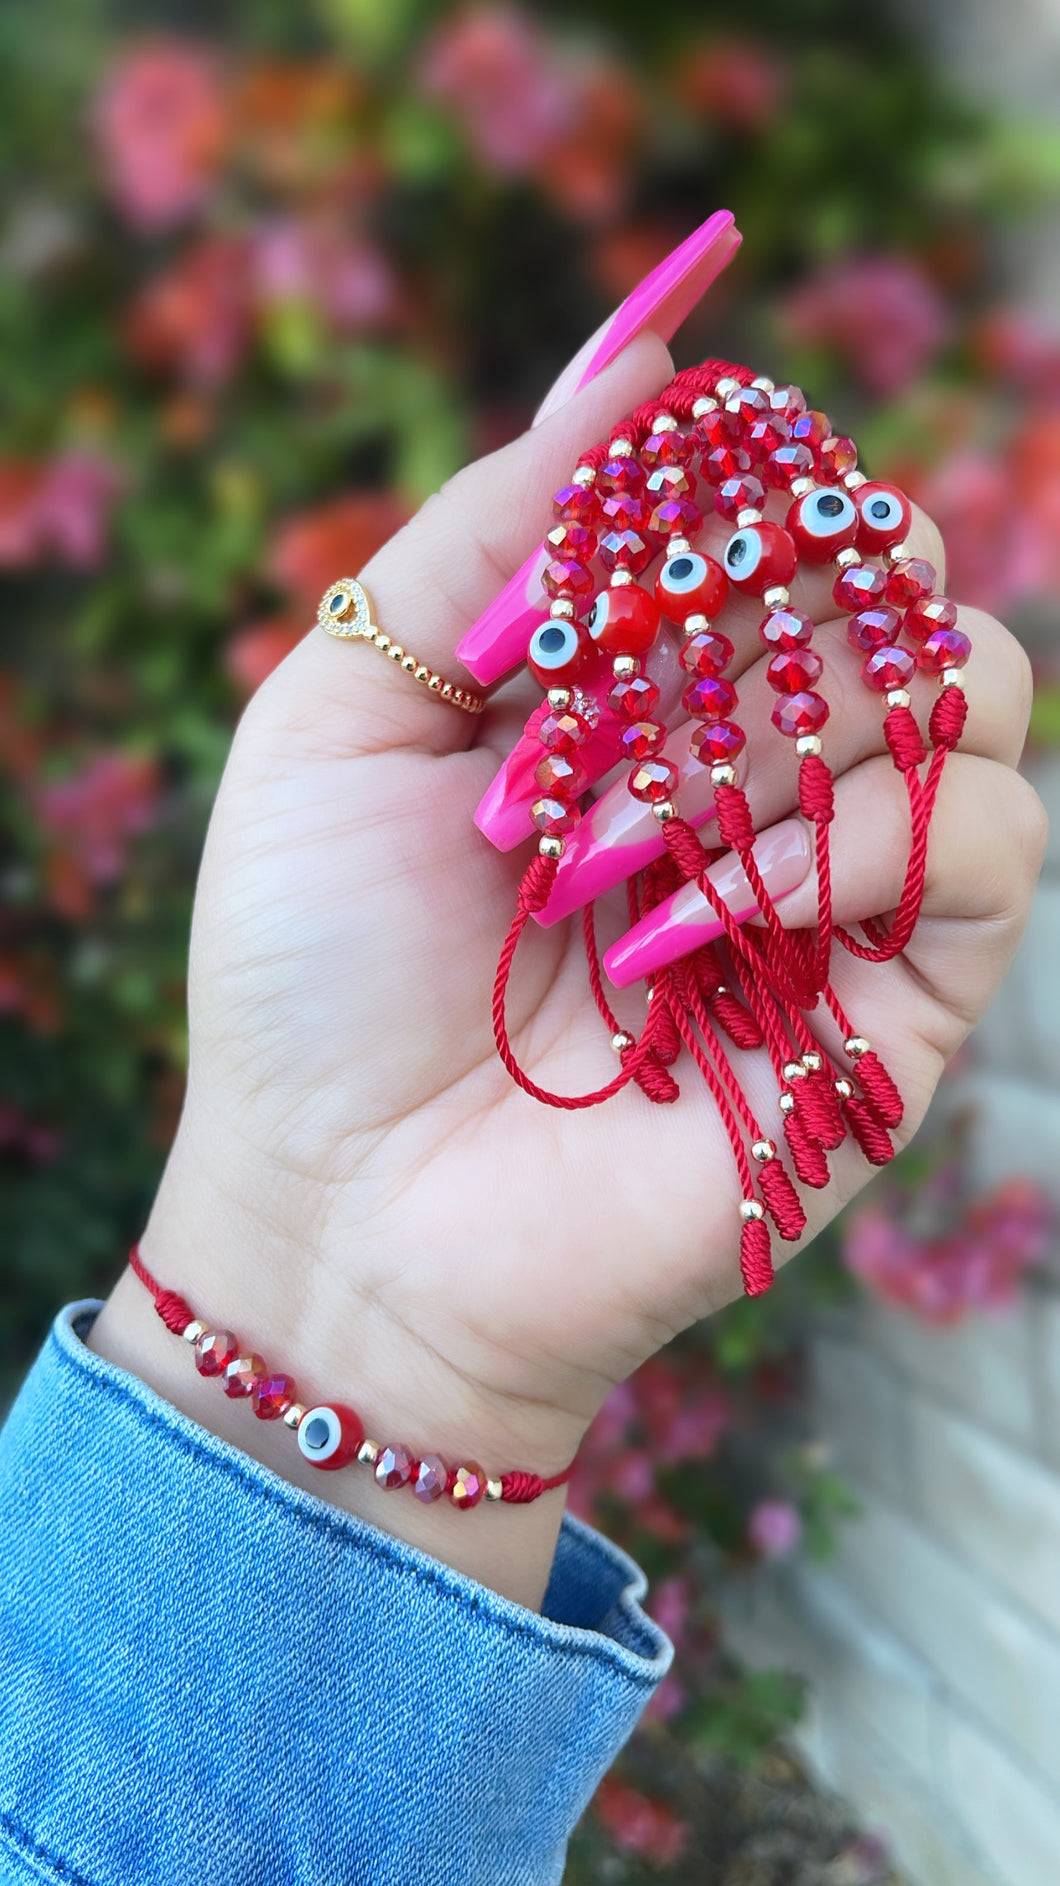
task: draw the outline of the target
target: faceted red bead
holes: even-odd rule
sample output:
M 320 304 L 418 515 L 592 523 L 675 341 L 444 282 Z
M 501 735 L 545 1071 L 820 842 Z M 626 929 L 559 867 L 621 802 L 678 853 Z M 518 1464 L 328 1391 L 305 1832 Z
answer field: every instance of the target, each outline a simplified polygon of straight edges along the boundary
M 652 471 L 647 480 L 645 495 L 645 503 L 652 505 L 671 497 L 690 497 L 694 495 L 697 481 L 691 470 L 683 464 L 662 464 Z
M 778 413 L 759 416 L 745 432 L 743 442 L 754 463 L 760 464 L 776 450 L 790 441 L 790 426 Z
M 798 558 L 795 543 L 789 532 L 773 522 L 765 520 L 739 530 L 728 542 L 722 560 L 722 565 L 731 582 L 741 588 L 760 595 L 771 587 L 787 585 L 796 572 Z
M 739 415 L 720 407 L 704 415 L 698 420 L 693 430 L 693 437 L 708 453 L 719 448 L 728 448 L 738 441 L 741 430 Z
M 661 501 L 652 511 L 648 521 L 648 532 L 656 537 L 665 538 L 675 535 L 691 537 L 701 528 L 703 520 L 702 510 L 688 499 L 677 497 Z
M 690 747 L 693 754 L 705 764 L 710 765 L 730 762 L 738 756 L 746 744 L 746 737 L 742 729 L 734 722 L 723 720 L 697 726 L 691 737 Z
M 847 627 L 848 640 L 853 648 L 865 654 L 872 654 L 880 647 L 895 642 L 901 627 L 901 617 L 895 608 L 882 603 L 866 609 L 851 617 Z
M 721 674 L 733 658 L 734 646 L 730 639 L 722 633 L 712 630 L 697 631 L 688 638 L 679 651 L 680 666 L 687 672 L 698 677 L 716 676 Z
M 905 613 L 904 628 L 911 638 L 918 642 L 924 641 L 937 630 L 953 628 L 956 624 L 958 612 L 955 604 L 948 597 L 935 595 L 914 603 Z
M 572 752 L 587 740 L 591 731 L 589 724 L 582 716 L 569 709 L 558 709 L 550 712 L 541 722 L 538 731 L 538 738 L 551 751 L 566 753 Z
M 811 692 L 800 692 L 792 695 L 779 696 L 774 705 L 771 717 L 774 725 L 786 736 L 795 738 L 817 732 L 825 723 L 829 714 L 828 704 L 821 695 Z
M 483 1469 L 473 1461 L 460 1464 L 453 1471 L 448 1491 L 449 1499 L 454 1506 L 463 1511 L 470 1510 L 484 1498 L 486 1491 L 487 1477 Z
M 819 474 L 826 481 L 838 482 L 857 467 L 857 449 L 852 439 L 846 436 L 832 436 L 824 441 L 818 449 L 817 460 Z
M 293 1378 L 283 1373 L 266 1376 L 254 1385 L 251 1392 L 254 1412 L 259 1419 L 268 1420 L 279 1418 L 288 1404 L 296 1398 L 296 1386 Z
M 750 386 L 744 386 L 726 399 L 725 408 L 728 412 L 735 414 L 744 425 L 752 422 L 759 414 L 769 411 L 769 400 L 764 390 Z
M 560 521 L 548 534 L 546 540 L 551 549 L 552 559 L 589 564 L 597 551 L 597 533 L 592 529 L 572 521 Z
M 561 798 L 565 801 L 577 799 L 587 786 L 587 772 L 578 758 L 557 752 L 546 754 L 535 769 L 535 779 L 547 797 Z
M 955 628 L 939 628 L 932 633 L 918 649 L 916 659 L 918 667 L 925 672 L 938 675 L 948 668 L 959 668 L 965 666 L 971 651 L 971 643 L 967 635 Z
M 602 537 L 610 531 L 630 531 L 641 532 L 645 529 L 649 508 L 642 493 L 643 485 L 638 492 L 622 491 L 605 496 L 601 503 L 598 535 Z
M 557 520 L 579 524 L 591 529 L 595 523 L 599 507 L 599 497 L 594 486 L 584 486 L 573 483 L 561 488 L 553 498 L 554 513 Z
M 570 804 L 558 797 L 549 795 L 538 799 L 532 803 L 530 814 L 533 825 L 543 834 L 551 836 L 563 835 L 574 829 L 582 814 L 575 804 Z
M 642 464 L 650 468 L 665 466 L 683 466 L 689 463 L 697 446 L 694 437 L 674 428 L 650 434 L 640 449 L 639 456 Z
M 887 602 L 901 609 L 906 608 L 923 598 L 930 596 L 934 593 L 937 581 L 937 571 L 925 558 L 910 558 L 897 563 L 891 570 L 888 577 L 885 598 Z
M 599 550 L 600 559 L 607 570 L 623 569 L 637 575 L 646 568 L 656 553 L 647 533 L 647 520 L 644 533 L 632 530 L 608 530 L 601 536 Z
M 857 512 L 848 494 L 832 486 L 817 488 L 794 502 L 787 513 L 786 526 L 797 544 L 800 555 L 814 562 L 827 562 L 840 550 L 852 545 L 857 534 L 859 522 Z
M 588 568 L 579 562 L 556 558 L 547 563 L 542 576 L 543 587 L 551 598 L 575 601 L 587 597 L 593 590 L 593 579 Z
M 770 410 L 782 416 L 790 426 L 798 416 L 806 411 L 807 402 L 804 393 L 793 384 L 776 385 L 768 397 Z
M 774 450 L 764 464 L 763 476 L 767 485 L 780 489 L 787 489 L 796 478 L 812 475 L 814 468 L 814 453 L 808 445 L 800 441 L 790 441 Z
M 853 495 L 860 521 L 857 543 L 861 549 L 870 553 L 879 553 L 900 542 L 906 535 L 912 522 L 912 510 L 909 501 L 897 487 L 879 482 L 865 482 Z
M 409 1449 L 402 1444 L 389 1444 L 381 1449 L 374 1464 L 374 1473 L 377 1483 L 385 1489 L 392 1490 L 405 1486 L 412 1477 L 412 1456 Z
M 832 430 L 830 422 L 826 415 L 817 410 L 803 410 L 791 423 L 792 440 L 805 443 L 817 451 L 824 441 L 832 436 Z
M 883 597 L 888 576 L 884 570 L 862 563 L 840 573 L 833 585 L 833 598 L 839 608 L 850 613 L 854 613 L 875 603 Z
M 648 758 L 664 743 L 666 729 L 657 723 L 649 720 L 638 720 L 624 727 L 619 735 L 619 755 L 626 760 L 640 760 Z
M 728 580 L 720 565 L 712 558 L 696 552 L 679 551 L 667 559 L 658 572 L 655 584 L 655 598 L 661 610 L 673 621 L 683 624 L 690 615 L 699 614 L 712 618 L 720 612 L 728 595 Z
M 228 1330 L 210 1329 L 198 1338 L 194 1348 L 195 1363 L 198 1370 L 205 1378 L 222 1374 L 238 1353 L 238 1338 Z
M 821 658 L 809 648 L 797 648 L 793 650 L 777 652 L 767 664 L 766 677 L 770 685 L 779 693 L 795 695 L 805 690 L 812 690 L 819 679 L 823 670 Z
M 718 676 L 705 675 L 694 681 L 682 694 L 682 704 L 686 712 L 699 719 L 720 719 L 728 716 L 736 706 L 737 695 L 732 683 Z
M 765 503 L 765 489 L 760 479 L 749 472 L 738 476 L 724 480 L 714 494 L 714 511 L 734 523 L 740 511 L 746 508 L 760 509 Z
M 915 659 L 913 653 L 901 646 L 884 644 L 868 657 L 862 668 L 862 677 L 869 686 L 881 692 L 904 688 L 915 672 Z
M 266 1363 L 255 1353 L 234 1356 L 224 1371 L 223 1382 L 224 1391 L 230 1398 L 242 1398 L 250 1396 L 259 1382 L 263 1381 L 267 1375 Z
M 595 487 L 598 493 L 603 497 L 621 493 L 634 493 L 643 490 L 646 475 L 637 458 L 630 456 L 618 456 L 607 460 L 597 473 Z
M 639 585 L 631 584 L 601 590 L 587 619 L 587 628 L 594 642 L 609 655 L 641 656 L 651 648 L 657 638 L 661 624 L 661 614 L 656 598 Z
M 678 769 L 672 762 L 664 759 L 653 758 L 641 762 L 628 776 L 628 788 L 634 797 L 646 803 L 659 803 L 671 797 L 678 783 Z
M 733 444 L 716 447 L 702 459 L 701 473 L 708 482 L 716 485 L 726 479 L 750 471 L 751 467 L 750 454 L 740 445 Z
M 659 687 L 647 675 L 638 675 L 628 680 L 617 681 L 610 691 L 607 698 L 608 705 L 617 718 L 633 721 L 650 716 L 659 700 Z
M 810 644 L 814 630 L 814 624 L 810 616 L 803 612 L 789 607 L 773 610 L 760 624 L 759 634 L 766 646 L 780 650 L 792 649 Z
M 448 1482 L 449 1472 L 447 1465 L 441 1457 L 432 1453 L 421 1457 L 413 1489 L 415 1496 L 425 1504 L 434 1502 L 445 1494 Z

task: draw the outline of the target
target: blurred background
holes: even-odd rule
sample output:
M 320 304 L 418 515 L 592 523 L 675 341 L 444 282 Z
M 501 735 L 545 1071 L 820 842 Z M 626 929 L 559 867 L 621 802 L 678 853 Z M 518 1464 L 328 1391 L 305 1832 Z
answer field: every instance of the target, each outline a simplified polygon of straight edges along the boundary
M 182 978 L 194 875 L 206 818 L 240 705 L 300 635 L 335 571 L 356 567 L 457 464 L 517 433 L 559 368 L 634 283 L 715 207 L 733 210 L 745 245 L 675 344 L 679 365 L 718 352 L 803 384 L 876 475 L 896 477 L 936 515 L 948 536 L 950 593 L 1004 616 L 1031 649 L 1040 685 L 1027 766 L 1049 803 L 1060 809 L 1060 695 L 1054 599 L 1060 574 L 1060 21 L 1041 3 L 852 9 L 838 0 L 766 0 L 749 28 L 707 0 L 458 6 L 415 0 L 38 1 L 0 9 L 0 1378 L 9 1397 L 62 1302 L 107 1292 L 145 1215 L 181 1102 L 185 1046 Z M 653 1580 L 652 1607 L 679 1646 L 675 1670 L 574 1838 L 568 1880 L 740 1886 L 1054 1886 L 1060 1862 L 1060 1305 L 1052 1212 L 1060 1190 L 1059 858 L 1053 854 L 1020 962 L 914 1148 L 764 1304 L 738 1305 L 649 1364 L 607 1405 L 586 1445 L 573 1504 L 633 1550 Z

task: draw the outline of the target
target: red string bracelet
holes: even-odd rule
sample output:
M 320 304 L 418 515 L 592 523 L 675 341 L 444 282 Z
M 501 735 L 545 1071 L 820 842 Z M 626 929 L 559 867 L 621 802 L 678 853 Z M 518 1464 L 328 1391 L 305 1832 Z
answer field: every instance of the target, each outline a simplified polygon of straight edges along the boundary
M 379 1444 L 367 1438 L 360 1415 L 344 1403 L 328 1402 L 307 1407 L 296 1399 L 296 1384 L 289 1375 L 271 1370 L 257 1353 L 245 1350 L 231 1330 L 211 1327 L 196 1317 L 182 1295 L 159 1286 L 134 1245 L 129 1258 L 133 1271 L 154 1297 L 157 1314 L 169 1330 L 193 1346 L 196 1367 L 204 1377 L 217 1377 L 230 1399 L 250 1399 L 254 1414 L 261 1420 L 279 1420 L 295 1434 L 302 1457 L 320 1470 L 336 1470 L 355 1462 L 370 1467 L 379 1486 L 390 1491 L 409 1485 L 417 1498 L 429 1506 L 445 1495 L 456 1509 L 467 1512 L 483 1500 L 525 1505 L 569 1480 L 575 1463 L 551 1478 L 517 1469 L 493 1478 L 474 1460 L 450 1466 L 433 1451 L 417 1458 L 403 1443 Z

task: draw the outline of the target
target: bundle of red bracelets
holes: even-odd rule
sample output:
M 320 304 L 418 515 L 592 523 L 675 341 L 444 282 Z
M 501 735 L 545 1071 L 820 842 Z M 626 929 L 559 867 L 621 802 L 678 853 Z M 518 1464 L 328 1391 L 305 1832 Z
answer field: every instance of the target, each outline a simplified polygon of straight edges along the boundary
M 742 1187 L 740 1254 L 744 1290 L 760 1295 L 774 1279 L 767 1216 L 783 1239 L 798 1240 L 807 1223 L 796 1187 L 743 1092 L 729 1050 L 763 1048 L 772 1062 L 790 1163 L 800 1184 L 822 1188 L 830 1182 L 827 1156 L 851 1134 L 868 1160 L 882 1166 L 894 1154 L 890 1134 L 903 1118 L 900 1093 L 875 1051 L 844 1012 L 828 979 L 835 944 L 872 963 L 898 956 L 912 937 L 924 893 L 928 830 L 945 758 L 961 737 L 966 709 L 960 674 L 971 648 L 930 564 L 908 552 L 911 507 L 902 492 L 857 471 L 857 451 L 799 391 L 729 363 L 712 361 L 684 373 L 578 460 L 571 482 L 556 494 L 543 581 L 552 605 L 531 639 L 527 665 L 547 691 L 547 706 L 531 722 L 543 749 L 530 817 L 540 836 L 499 961 L 492 1006 L 498 1051 L 514 1080 L 539 1101 L 561 1109 L 595 1106 L 634 1081 L 657 1104 L 679 1097 L 671 1067 L 686 1048 L 718 1105 Z M 622 1063 L 619 1074 L 594 1093 L 570 1097 L 547 1092 L 520 1069 L 508 1035 L 504 1004 L 515 949 L 529 918 L 545 909 L 586 788 L 621 761 L 629 761 L 628 788 L 658 819 L 665 851 L 627 884 L 631 922 L 692 881 L 710 903 L 724 931 L 724 944 L 703 946 L 652 975 L 644 1024 L 636 1041 L 620 1028 L 604 992 L 591 905 L 584 916 L 591 993 Z M 884 739 L 908 794 L 912 836 L 903 892 L 889 929 L 867 920 L 861 938 L 833 922 L 829 846 L 834 787 L 822 736 L 830 714 L 810 617 L 792 606 L 788 587 L 801 561 L 833 566 L 835 606 L 849 615 L 848 638 L 864 684 L 882 697 Z M 814 830 L 818 888 L 815 928 L 785 929 L 754 860 L 754 821 L 738 775 L 746 738 L 730 667 L 734 644 L 712 625 L 732 592 L 761 599 L 776 735 L 796 743 L 799 810 Z M 683 632 L 684 708 L 695 723 L 688 764 L 710 769 L 718 844 L 705 847 L 676 804 L 679 773 L 658 712 L 659 690 L 644 668 L 665 618 Z M 707 874 L 726 850 L 737 854 L 762 916 L 759 926 L 738 924 Z M 911 709 L 907 684 L 918 670 L 940 683 L 925 742 Z M 693 548 L 708 505 L 735 527 L 718 561 Z M 846 1064 L 838 1066 L 806 1019 L 823 1004 L 839 1028 Z M 790 500 L 783 525 L 763 516 L 771 490 Z

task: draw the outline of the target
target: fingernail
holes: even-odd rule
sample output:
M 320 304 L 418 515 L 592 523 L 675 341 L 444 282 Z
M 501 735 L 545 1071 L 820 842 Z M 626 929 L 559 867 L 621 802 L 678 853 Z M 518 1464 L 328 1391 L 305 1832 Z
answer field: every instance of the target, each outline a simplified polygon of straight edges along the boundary
M 690 882 L 639 921 L 604 954 L 604 969 L 612 984 L 620 989 L 652 974 L 701 945 L 712 942 L 724 935 L 725 928 L 698 887 Z M 776 901 L 799 887 L 809 874 L 812 861 L 808 830 L 800 820 L 786 820 L 755 840 L 754 856 L 769 894 Z M 758 904 L 738 858 L 732 852 L 710 869 L 710 879 L 740 924 L 757 914 Z
M 733 255 L 741 240 L 730 211 L 718 211 L 697 229 L 633 290 L 623 303 L 582 348 L 549 391 L 533 423 L 540 424 L 609 365 L 637 334 L 649 328 L 668 341 Z M 456 650 L 460 662 L 484 685 L 489 685 L 521 662 L 543 607 L 541 576 L 547 559 L 539 546 L 467 632 Z

